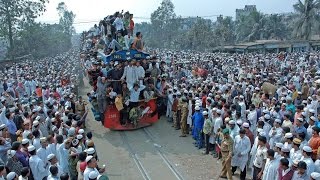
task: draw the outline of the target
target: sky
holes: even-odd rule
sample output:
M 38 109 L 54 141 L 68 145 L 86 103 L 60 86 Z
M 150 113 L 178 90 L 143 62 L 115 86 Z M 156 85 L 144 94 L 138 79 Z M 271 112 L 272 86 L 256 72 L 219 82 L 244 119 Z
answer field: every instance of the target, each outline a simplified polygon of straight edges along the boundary
M 38 18 L 38 22 L 51 23 L 58 23 L 59 19 L 56 8 L 59 2 L 64 1 L 68 8 L 76 14 L 75 23 L 74 25 L 77 32 L 81 32 L 87 30 L 106 16 L 122 10 L 129 11 L 134 14 L 134 22 L 150 21 L 149 19 L 152 12 L 155 11 L 160 4 L 162 0 L 113 0 L 115 1 L 107 0 L 51 0 L 47 5 L 47 11 L 42 16 Z M 216 17 L 211 15 L 221 15 L 235 17 L 235 10 L 242 8 L 246 5 L 256 5 L 258 10 L 264 13 L 285 13 L 294 11 L 292 5 L 298 1 L 295 0 L 171 0 L 175 6 L 175 13 L 183 17 L 194 16 L 213 16 L 209 18 L 215 21 Z

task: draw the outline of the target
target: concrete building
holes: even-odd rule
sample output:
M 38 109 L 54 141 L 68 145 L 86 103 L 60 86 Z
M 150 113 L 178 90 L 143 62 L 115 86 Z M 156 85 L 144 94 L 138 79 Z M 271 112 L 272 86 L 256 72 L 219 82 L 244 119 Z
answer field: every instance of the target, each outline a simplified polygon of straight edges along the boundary
M 236 9 L 236 20 L 237 20 L 242 16 L 247 16 L 252 12 L 253 12 L 257 11 L 256 6 L 257 5 L 244 5 L 246 6 L 242 9 Z

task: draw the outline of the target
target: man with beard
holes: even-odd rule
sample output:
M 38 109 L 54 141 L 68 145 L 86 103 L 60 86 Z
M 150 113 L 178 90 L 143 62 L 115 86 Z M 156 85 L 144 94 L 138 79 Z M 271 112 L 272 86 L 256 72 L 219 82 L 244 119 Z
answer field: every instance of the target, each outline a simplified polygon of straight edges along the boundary
M 120 80 L 122 76 L 124 71 L 121 65 L 122 64 L 117 61 L 114 64 L 115 68 L 111 70 L 111 72 L 109 74 L 109 79 L 113 80 L 112 81 L 113 90 L 118 94 L 122 93 L 121 92 L 121 85 L 122 87 Z

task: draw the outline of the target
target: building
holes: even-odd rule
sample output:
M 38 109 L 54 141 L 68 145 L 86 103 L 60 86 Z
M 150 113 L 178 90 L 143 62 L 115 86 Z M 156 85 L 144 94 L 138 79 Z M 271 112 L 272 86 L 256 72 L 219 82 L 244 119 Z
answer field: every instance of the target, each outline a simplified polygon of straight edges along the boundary
M 247 16 L 252 12 L 253 12 L 257 11 L 256 6 L 257 5 L 244 5 L 246 6 L 242 9 L 236 9 L 236 20 L 237 20 L 242 16 Z

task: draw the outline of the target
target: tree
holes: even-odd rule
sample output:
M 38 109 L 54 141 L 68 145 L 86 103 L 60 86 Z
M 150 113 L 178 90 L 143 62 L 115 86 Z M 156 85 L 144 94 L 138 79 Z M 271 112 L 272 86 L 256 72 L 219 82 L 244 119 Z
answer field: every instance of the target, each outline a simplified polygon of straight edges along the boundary
M 174 11 L 174 6 L 171 0 L 163 0 L 160 5 L 151 15 L 152 31 L 152 35 L 156 42 L 160 44 L 164 45 L 164 42 L 168 42 L 168 33 L 169 33 L 174 30 L 170 25 L 172 25 L 171 21 L 176 17 L 176 15 Z
M 45 5 L 48 0 L 0 0 L 0 18 L 1 28 L 0 35 L 7 38 L 9 42 L 9 46 L 8 51 L 9 56 L 13 57 L 14 49 L 15 48 L 14 43 L 15 36 L 19 31 L 21 27 L 22 24 L 28 22 L 33 22 L 36 17 L 37 17 L 46 10 Z
M 71 35 L 75 33 L 75 30 L 73 26 L 74 21 L 75 17 L 75 14 L 71 11 L 69 11 L 65 3 L 64 2 L 60 2 L 58 5 L 57 10 L 59 14 L 60 18 L 59 23 L 63 28 L 64 32 L 65 33 L 71 36 Z
M 318 0 L 305 0 L 302 4 L 301 0 L 297 0 L 299 1 L 293 6 L 296 13 L 295 19 L 293 24 L 294 26 L 293 35 L 296 39 L 297 38 L 305 40 L 309 40 L 311 38 L 312 32 L 312 28 L 318 23 L 317 20 L 316 16 L 320 7 L 320 1 Z
M 233 44 L 234 42 L 234 22 L 232 19 L 232 17 L 224 17 L 221 15 L 220 15 L 215 23 L 214 29 L 213 31 L 214 35 L 217 39 L 220 46 L 227 44 Z

